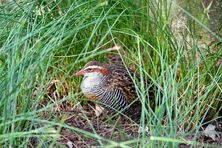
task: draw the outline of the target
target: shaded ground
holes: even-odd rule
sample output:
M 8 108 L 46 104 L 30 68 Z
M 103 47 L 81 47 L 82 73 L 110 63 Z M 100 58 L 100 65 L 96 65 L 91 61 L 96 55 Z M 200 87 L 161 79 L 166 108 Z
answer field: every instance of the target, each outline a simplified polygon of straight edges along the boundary
M 78 110 L 77 108 L 70 110 L 65 111 L 69 114 L 70 114 L 70 118 L 65 121 L 65 123 L 73 127 L 75 127 L 89 132 L 94 133 L 91 127 L 92 125 L 94 129 L 98 135 L 107 139 L 111 139 L 118 142 L 119 141 L 124 141 L 132 139 L 134 139 L 139 136 L 139 129 L 140 131 L 139 124 L 138 124 L 131 120 L 121 117 L 121 119 L 117 124 L 115 127 L 114 125 L 117 117 L 114 117 L 111 122 L 110 116 L 111 118 L 112 114 L 105 114 L 98 117 L 95 116 L 95 113 L 90 106 L 87 105 Z M 79 147 L 88 147 L 95 146 L 95 147 L 100 145 L 98 141 L 95 139 L 91 138 L 87 138 L 86 136 L 75 133 L 67 129 L 62 129 L 61 134 L 60 132 L 61 136 L 59 142 L 64 145 L 68 147 Z M 201 143 L 205 143 L 209 144 L 220 145 L 222 146 L 222 120 L 218 120 L 218 121 L 207 124 L 206 127 L 203 127 L 200 135 L 197 137 L 197 141 Z M 191 141 L 193 141 L 194 135 L 186 136 L 186 140 Z M 189 145 L 181 144 L 180 147 L 183 148 L 187 148 L 192 147 Z M 211 130 L 207 130 L 207 126 L 208 126 L 211 125 L 215 127 L 215 129 Z M 212 135 L 216 137 L 212 139 Z M 88 120 L 88 122 L 86 118 L 84 117 L 87 116 Z
M 75 127 L 89 132 L 94 133 L 92 127 L 91 128 L 92 125 L 94 129 L 98 135 L 105 138 L 106 139 L 111 139 L 117 141 L 122 141 L 136 138 L 139 134 L 139 124 L 138 124 L 131 120 L 126 118 L 127 117 L 122 117 L 116 122 L 118 118 L 119 117 L 109 113 L 106 113 L 98 117 L 95 116 L 95 112 L 94 111 L 90 105 L 86 105 L 86 106 L 76 108 L 68 111 L 69 110 L 65 111 L 69 114 L 70 114 L 70 118 L 65 121 L 65 123 L 73 127 Z M 73 147 L 84 147 L 95 146 L 99 145 L 98 141 L 95 139 L 90 138 L 86 138 L 85 136 L 74 133 L 67 129 L 62 129 L 61 134 L 62 135 L 59 141 L 63 144 L 67 145 L 73 145 Z M 88 122 L 87 120 L 88 117 Z

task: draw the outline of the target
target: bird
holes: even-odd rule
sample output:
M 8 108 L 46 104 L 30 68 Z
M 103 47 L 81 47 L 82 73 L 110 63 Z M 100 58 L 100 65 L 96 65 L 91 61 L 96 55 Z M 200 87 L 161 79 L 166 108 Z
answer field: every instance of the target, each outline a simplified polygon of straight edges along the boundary
M 85 97 L 92 101 L 96 101 L 97 102 L 107 109 L 112 112 L 121 111 L 126 111 L 128 107 L 137 97 L 135 86 L 133 79 L 135 76 L 135 72 L 130 69 L 126 68 L 124 64 L 120 61 L 118 57 L 115 57 L 109 61 L 112 61 L 109 63 L 102 63 L 98 61 L 91 61 L 86 64 L 82 69 L 75 74 L 77 76 L 83 76 L 83 79 L 81 83 L 80 87 Z M 117 62 L 112 62 L 115 61 Z

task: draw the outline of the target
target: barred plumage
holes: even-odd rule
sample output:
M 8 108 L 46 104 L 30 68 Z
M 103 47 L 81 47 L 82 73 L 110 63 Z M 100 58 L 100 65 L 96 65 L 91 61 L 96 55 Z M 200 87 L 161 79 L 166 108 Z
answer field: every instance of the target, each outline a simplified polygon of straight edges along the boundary
M 130 73 L 133 77 L 134 73 L 130 70 L 128 70 L 121 64 L 103 64 L 95 61 L 91 61 L 84 66 L 83 69 L 78 72 L 77 75 L 84 75 L 84 78 L 81 84 L 81 88 L 85 96 L 91 100 L 94 100 L 98 102 L 107 108 L 112 111 L 121 111 L 125 109 L 129 104 L 131 102 L 136 98 L 136 93 L 135 89 L 134 84 L 129 74 Z
M 115 89 L 111 91 L 107 91 L 102 95 L 104 96 L 101 96 L 99 100 L 102 104 L 108 108 L 113 111 L 113 110 L 116 111 L 114 110 L 119 111 L 125 109 L 128 105 L 128 103 L 126 99 L 123 94 L 122 94 L 120 90 L 116 89 Z

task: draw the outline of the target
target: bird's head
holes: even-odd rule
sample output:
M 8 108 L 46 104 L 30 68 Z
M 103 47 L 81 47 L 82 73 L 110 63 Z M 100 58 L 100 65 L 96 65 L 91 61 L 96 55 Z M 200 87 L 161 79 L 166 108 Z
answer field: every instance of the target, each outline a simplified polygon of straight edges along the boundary
M 91 61 L 89 62 L 79 71 L 74 75 L 81 76 L 81 75 L 85 76 L 89 76 L 100 75 L 109 75 L 110 73 L 110 72 L 106 66 L 105 64 L 95 61 Z

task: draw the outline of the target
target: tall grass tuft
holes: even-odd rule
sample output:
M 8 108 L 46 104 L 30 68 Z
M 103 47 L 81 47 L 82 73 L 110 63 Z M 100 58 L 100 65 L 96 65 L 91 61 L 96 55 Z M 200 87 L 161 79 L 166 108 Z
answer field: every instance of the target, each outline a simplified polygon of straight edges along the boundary
M 33 145 L 32 141 L 35 137 L 36 145 L 40 147 L 60 146 L 58 141 L 60 128 L 66 128 L 75 133 L 82 134 L 98 140 L 101 147 L 113 147 L 117 146 L 124 147 L 134 146 L 151 147 L 161 146 L 170 147 L 178 147 L 180 143 L 190 144 L 194 146 L 201 143 L 196 142 L 198 136 L 205 121 L 213 120 L 219 117 L 219 111 L 221 111 L 221 66 L 216 68 L 215 64 L 221 54 L 220 46 L 215 46 L 214 53 L 210 46 L 202 48 L 198 39 L 189 27 L 185 25 L 187 36 L 183 35 L 180 41 L 173 31 L 171 22 L 173 17 L 172 10 L 175 7 L 182 10 L 191 20 L 195 20 L 188 11 L 186 11 L 173 1 L 151 1 L 147 0 L 135 1 L 109 1 L 103 0 L 97 1 L 69 0 L 65 1 L 55 0 L 46 1 L 42 0 L 23 0 L 21 1 L 8 1 L 0 4 L 0 83 L 0 146 L 24 146 Z M 62 119 L 58 118 L 55 112 L 55 106 L 66 101 L 74 103 L 80 101 L 79 88 L 81 79 L 73 77 L 73 73 L 89 60 L 95 59 L 102 61 L 110 50 L 104 50 L 116 45 L 121 46 L 124 51 L 123 58 L 128 66 L 133 64 L 140 77 L 140 83 L 136 86 L 139 97 L 143 105 L 141 120 L 142 131 L 138 138 L 118 143 L 112 140 L 99 136 L 96 132 L 92 133 L 67 125 Z M 61 85 L 58 91 L 65 96 L 54 100 L 47 96 L 49 86 L 53 80 L 58 80 Z M 144 85 L 147 80 L 156 88 L 155 95 L 155 100 L 150 100 L 147 94 L 147 86 Z M 185 140 L 188 135 L 193 135 L 192 141 Z M 197 21 L 197 24 L 210 30 L 207 26 Z M 47 104 L 43 103 L 47 97 Z M 154 110 L 151 104 L 155 103 Z M 149 128 L 149 134 L 145 131 Z

